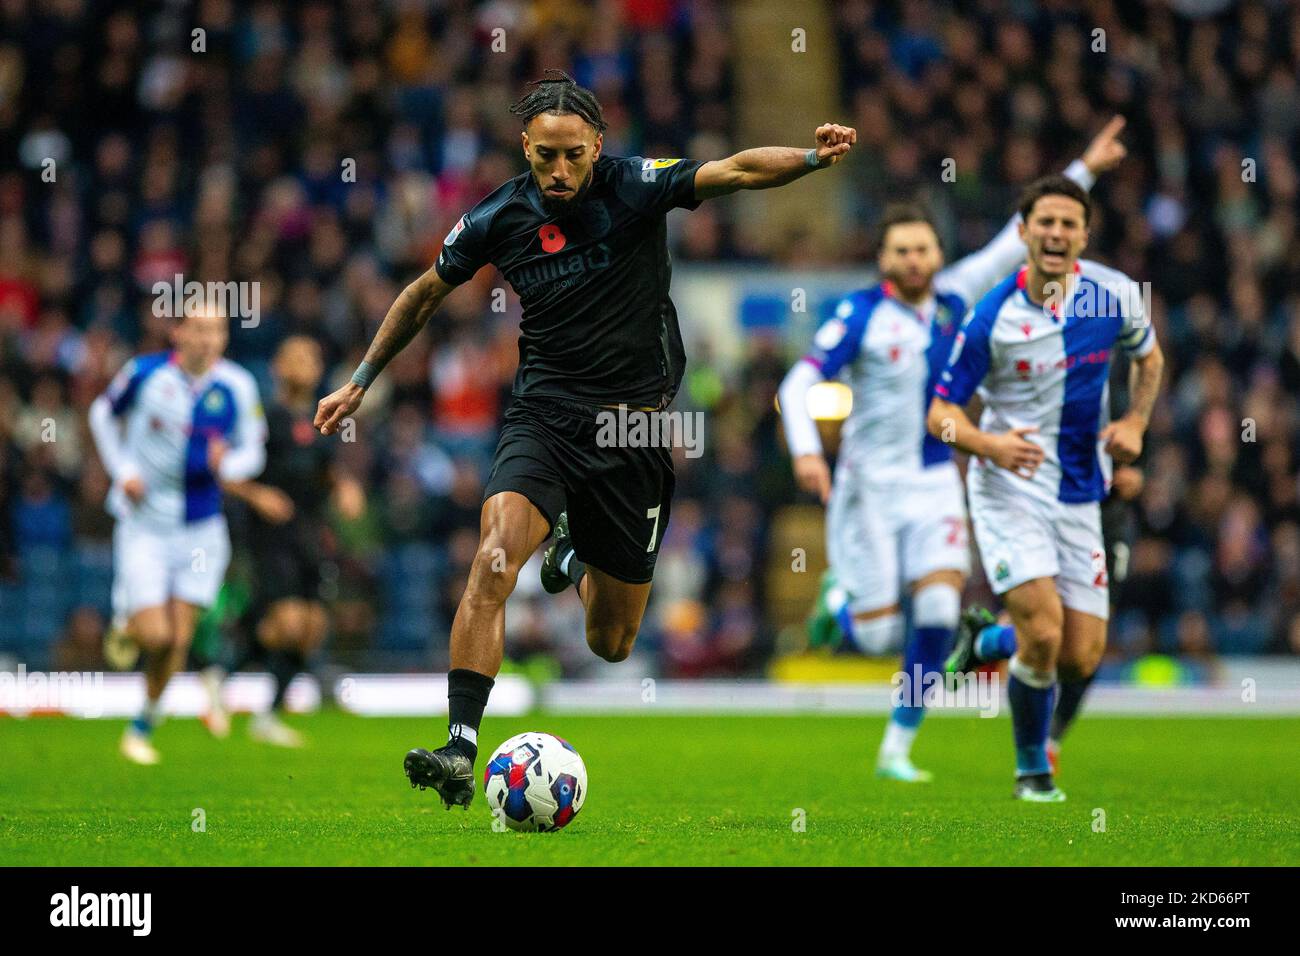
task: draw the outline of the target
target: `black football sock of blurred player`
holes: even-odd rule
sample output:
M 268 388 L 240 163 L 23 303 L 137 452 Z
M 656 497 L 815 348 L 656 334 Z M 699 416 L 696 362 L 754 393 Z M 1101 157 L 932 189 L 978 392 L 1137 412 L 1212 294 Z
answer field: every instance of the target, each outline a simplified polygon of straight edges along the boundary
M 448 746 L 455 748 L 473 763 L 477 755 L 477 738 L 478 730 L 494 681 L 491 677 L 463 668 L 450 670 L 448 678 L 449 734 Z
M 1053 716 L 1049 737 L 1051 742 L 1059 745 L 1078 713 L 1083 699 L 1095 676 L 1095 674 L 1080 680 L 1064 680 L 1060 682 L 1057 704 Z
M 273 712 L 279 714 L 283 713 L 286 693 L 295 676 L 305 669 L 305 660 L 300 650 L 293 647 L 267 653 L 267 664 L 275 683 L 275 690 L 271 708 Z

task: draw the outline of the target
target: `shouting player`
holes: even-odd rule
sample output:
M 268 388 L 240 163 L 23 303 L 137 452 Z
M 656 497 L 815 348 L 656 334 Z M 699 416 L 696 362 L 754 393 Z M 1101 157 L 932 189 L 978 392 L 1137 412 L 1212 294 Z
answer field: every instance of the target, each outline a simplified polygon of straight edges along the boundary
M 184 664 L 200 610 L 211 605 L 222 583 L 230 556 L 229 534 L 222 510 L 222 484 L 254 478 L 265 466 L 265 425 L 256 383 L 246 370 L 222 357 L 228 340 L 227 317 L 211 313 L 185 314 L 173 330 L 174 350 L 132 358 L 90 408 L 89 419 L 96 446 L 112 482 L 107 506 L 116 519 L 113 544 L 115 612 L 125 618 L 125 634 L 140 648 L 146 680 L 146 702 L 140 714 L 129 724 L 121 741 L 122 754 L 135 763 L 154 765 L 160 758 L 151 741 L 161 697 L 171 676 Z
M 967 480 L 972 520 L 984 570 L 995 593 L 1001 595 L 1013 624 L 985 626 L 974 638 L 972 660 L 989 660 L 1010 651 L 1009 693 L 1016 750 L 1016 797 L 1040 803 L 1065 800 L 1051 773 L 1046 749 L 1058 677 L 1082 681 L 1095 671 L 1104 650 L 1109 602 L 1099 506 L 1111 481 L 1110 460 L 1126 465 L 1139 455 L 1160 382 L 1164 359 L 1147 320 L 1139 286 L 1123 274 L 1079 257 L 1088 242 L 1091 205 L 1087 192 L 1065 177 L 1046 177 L 1030 185 L 1021 197 L 1019 232 L 1027 247 L 1027 263 L 984 296 L 965 319 L 931 403 L 928 418 L 929 433 L 971 454 Z M 1129 412 L 1108 424 L 1107 381 L 1111 353 L 1118 344 L 1132 357 L 1134 370 Z M 978 429 L 962 409 L 978 388 L 985 409 Z
M 905 782 L 928 782 L 931 774 L 912 765 L 910 750 L 924 713 L 917 674 L 939 673 L 960 616 L 960 596 L 969 565 L 963 487 L 949 447 L 925 432 L 930 393 L 948 358 L 956 330 L 967 310 L 1025 256 L 1016 215 L 986 247 L 946 268 L 934 223 L 920 206 L 908 203 L 889 206 L 881 224 L 879 267 L 884 282 L 846 297 L 814 337 L 814 350 L 791 369 L 780 388 L 781 413 L 798 483 L 828 505 L 826 520 L 830 569 L 819 596 L 817 616 L 835 622 L 862 652 L 876 655 L 895 651 L 903 640 L 905 628 L 900 599 L 903 587 L 911 592 L 910 636 L 904 645 L 905 687 L 915 690 L 894 707 L 878 756 L 877 774 Z M 842 446 L 833 481 L 806 399 L 809 387 L 844 370 L 853 391 L 853 408 L 842 429 Z M 1064 173 L 1085 189 L 1122 159 L 1126 151 L 1117 138 L 1125 122 L 1116 116 Z
M 1116 465 L 1112 462 L 1112 478 L 1107 495 L 1100 507 L 1103 544 L 1105 551 L 1109 609 L 1112 620 L 1128 573 L 1130 551 L 1135 533 L 1132 503 L 1140 496 L 1144 485 L 1144 474 L 1136 464 Z M 1014 652 L 1014 629 L 986 627 L 997 624 L 998 618 L 985 608 L 971 606 L 963 613 L 955 647 L 945 666 L 947 673 L 964 673 L 990 661 L 1006 659 Z M 1077 679 L 1060 676 L 1047 745 L 1048 762 L 1054 776 L 1058 774 L 1062 741 L 1079 714 L 1084 699 L 1096 672 Z M 1110 416 L 1120 417 L 1128 408 L 1128 375 L 1130 364 L 1122 353 L 1113 357 L 1108 384 Z
M 497 266 L 520 297 L 523 309 L 515 389 L 485 492 L 479 549 L 452 627 L 448 699 L 450 740 L 438 750 L 412 749 L 403 764 L 411 784 L 436 789 L 446 805 L 467 805 L 472 798 L 477 730 L 503 656 L 504 607 L 522 565 L 555 528 L 559 564 L 586 606 L 586 642 L 602 659 L 617 662 L 629 656 L 646 606 L 655 560 L 668 518 L 675 479 L 668 448 L 598 441 L 599 416 L 622 405 L 634 413 L 652 413 L 669 405 L 683 376 L 684 348 L 669 291 L 670 269 L 665 218 L 668 211 L 741 190 L 781 186 L 844 159 L 856 138 L 855 130 L 829 123 L 816 129 L 813 148 L 773 147 L 746 150 L 722 160 L 616 158 L 602 154 L 604 122 L 598 100 L 564 74 L 554 70 L 511 109 L 523 122 L 522 149 L 530 170 L 503 185 L 462 217 L 447 237 L 435 266 L 405 289 L 386 317 L 352 381 L 320 402 L 315 421 L 327 435 L 356 410 L 375 375 L 418 333 L 446 296 L 488 262 Z M 566 511 L 568 527 L 556 527 Z

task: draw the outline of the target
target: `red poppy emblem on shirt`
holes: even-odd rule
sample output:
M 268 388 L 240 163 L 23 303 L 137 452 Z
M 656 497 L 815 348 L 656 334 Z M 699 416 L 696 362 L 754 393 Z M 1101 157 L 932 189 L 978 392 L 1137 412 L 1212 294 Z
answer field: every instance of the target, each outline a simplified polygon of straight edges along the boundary
M 547 224 L 539 228 L 538 233 L 543 250 L 548 253 L 554 253 L 563 249 L 568 240 L 556 224 Z

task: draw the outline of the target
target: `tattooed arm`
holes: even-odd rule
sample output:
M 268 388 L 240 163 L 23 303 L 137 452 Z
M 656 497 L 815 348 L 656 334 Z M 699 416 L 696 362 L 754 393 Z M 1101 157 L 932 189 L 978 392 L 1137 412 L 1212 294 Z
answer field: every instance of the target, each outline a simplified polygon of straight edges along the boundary
M 405 288 L 388 312 L 367 351 L 363 363 L 351 381 L 319 402 L 314 424 L 325 435 L 333 434 L 340 422 L 355 412 L 360 405 L 368 383 L 417 335 L 453 288 L 440 277 L 435 268 L 431 268 Z
M 1133 359 L 1130 383 L 1130 409 L 1124 416 L 1108 425 L 1100 434 L 1100 438 L 1106 442 L 1106 451 L 1120 464 L 1129 464 L 1141 454 L 1144 436 L 1159 390 L 1164 364 L 1163 353 L 1156 343 L 1145 355 Z

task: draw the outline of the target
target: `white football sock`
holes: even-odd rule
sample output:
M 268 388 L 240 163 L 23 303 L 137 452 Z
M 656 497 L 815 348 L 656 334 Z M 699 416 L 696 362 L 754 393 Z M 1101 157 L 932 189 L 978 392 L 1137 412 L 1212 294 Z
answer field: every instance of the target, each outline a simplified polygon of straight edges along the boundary
M 890 719 L 887 725 L 887 730 L 880 748 L 880 754 L 882 758 L 909 758 L 911 746 L 917 735 L 917 728 L 907 728 Z
M 476 747 L 477 745 L 477 729 L 464 724 L 457 724 L 449 727 L 449 740 L 462 739 Z

